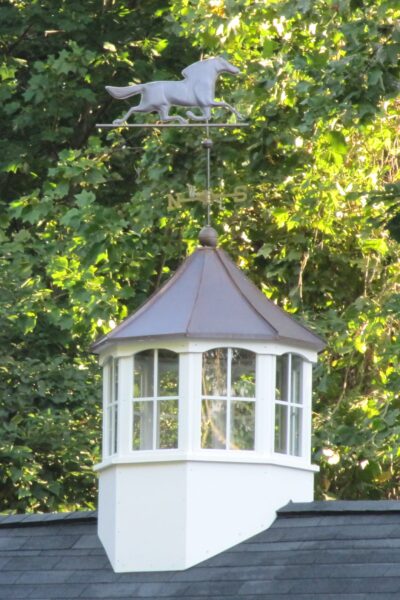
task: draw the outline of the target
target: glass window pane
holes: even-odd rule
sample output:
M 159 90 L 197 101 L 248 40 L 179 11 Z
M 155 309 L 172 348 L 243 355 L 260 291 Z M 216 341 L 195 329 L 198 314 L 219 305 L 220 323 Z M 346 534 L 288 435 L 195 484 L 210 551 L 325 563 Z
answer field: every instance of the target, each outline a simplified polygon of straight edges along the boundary
M 280 400 L 288 403 L 288 365 L 289 357 L 286 353 L 286 355 L 276 357 L 276 400 Z
M 153 445 L 153 401 L 135 401 L 133 404 L 133 442 L 132 446 L 134 450 L 145 450 L 152 449 Z
M 230 449 L 254 450 L 255 426 L 255 402 L 249 402 L 233 401 L 231 405 L 231 432 Z
M 287 413 L 288 407 L 280 404 L 275 404 L 275 452 L 283 453 L 287 454 Z
M 255 381 L 256 357 L 253 352 L 233 347 L 232 352 L 231 377 L 231 395 L 237 397 L 255 398 Z
M 203 356 L 202 383 L 202 394 L 208 396 L 227 396 L 227 348 L 218 348 L 205 352 Z
M 292 356 L 291 379 L 291 402 L 298 404 L 302 404 L 302 366 L 303 360 L 298 356 Z
M 154 387 L 153 383 L 154 373 L 154 350 L 146 350 L 134 355 L 134 398 L 149 397 L 153 397 L 154 393 Z
M 301 456 L 301 446 L 302 424 L 302 408 L 296 407 L 291 407 L 290 418 L 291 422 L 290 427 L 291 432 L 290 435 L 290 454 L 297 456 Z
M 174 448 L 178 448 L 178 400 L 168 400 L 164 401 L 159 401 L 157 409 L 157 448 L 163 449 Z
M 202 448 L 226 448 L 226 401 L 222 400 L 208 400 L 206 399 L 202 401 L 202 413 L 201 436 L 201 444 Z
M 158 396 L 178 396 L 179 392 L 178 390 L 179 370 L 179 355 L 174 352 L 166 350 L 158 350 Z

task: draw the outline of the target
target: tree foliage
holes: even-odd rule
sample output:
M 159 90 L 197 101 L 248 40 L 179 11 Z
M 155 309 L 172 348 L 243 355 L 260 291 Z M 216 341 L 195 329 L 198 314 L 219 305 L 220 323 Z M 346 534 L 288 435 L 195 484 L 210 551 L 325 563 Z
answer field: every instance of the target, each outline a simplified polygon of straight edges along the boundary
M 187 184 L 204 187 L 204 156 L 195 131 L 97 130 L 96 122 L 111 122 L 127 108 L 108 97 L 103 86 L 178 77 L 182 68 L 203 56 L 224 55 L 242 69 L 240 78 L 222 78 L 218 92 L 252 120 L 248 129 L 214 133 L 213 186 L 225 199 L 212 213 L 222 244 L 269 297 L 323 333 L 329 343 L 315 372 L 315 458 L 320 464 L 319 497 L 365 498 L 398 497 L 400 404 L 399 397 L 399 181 L 398 170 L 400 11 L 397 2 L 386 0 L 283 0 L 268 2 L 218 0 L 122 1 L 9 0 L 1 5 L 0 109 L 2 126 L 0 161 L 1 210 L 0 335 L 0 506 L 2 510 L 52 510 L 94 505 L 96 482 L 90 468 L 99 455 L 99 372 L 89 349 L 91 341 L 133 310 L 171 274 L 187 252 L 193 249 L 204 218 L 204 207 L 194 203 L 167 211 L 169 194 L 185 191 Z M 247 202 L 237 204 L 229 194 L 237 184 L 247 186 Z

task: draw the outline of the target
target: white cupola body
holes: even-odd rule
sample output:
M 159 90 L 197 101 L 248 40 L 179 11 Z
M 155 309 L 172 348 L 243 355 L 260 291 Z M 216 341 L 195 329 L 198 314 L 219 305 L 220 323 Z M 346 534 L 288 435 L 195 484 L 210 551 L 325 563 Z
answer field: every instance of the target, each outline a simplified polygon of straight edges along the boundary
M 103 458 L 96 468 L 99 479 L 98 533 L 115 572 L 181 570 L 198 563 L 266 529 L 275 518 L 275 511 L 289 501 L 304 502 L 313 500 L 313 478 L 316 467 L 311 464 L 311 420 L 312 364 L 325 345 L 322 340 L 271 302 L 252 284 L 223 251 L 214 246 L 213 235 L 203 236 L 204 245 L 187 258 L 171 279 L 137 311 L 94 345 L 104 371 L 103 400 Z

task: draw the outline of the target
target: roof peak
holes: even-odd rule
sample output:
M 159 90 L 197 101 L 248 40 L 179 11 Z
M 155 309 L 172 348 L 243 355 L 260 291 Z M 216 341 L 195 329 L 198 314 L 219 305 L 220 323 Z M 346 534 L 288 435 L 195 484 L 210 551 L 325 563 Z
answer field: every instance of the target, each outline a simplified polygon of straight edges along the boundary
M 0 528 L 5 527 L 19 527 L 32 526 L 55 523 L 56 524 L 75 521 L 83 522 L 92 521 L 97 519 L 97 511 L 92 510 L 93 511 L 56 512 L 58 513 L 35 513 L 9 514 L 0 514 Z
M 325 344 L 323 340 L 267 298 L 239 268 L 224 250 L 216 247 L 216 231 L 206 226 L 203 240 L 203 244 L 184 261 L 172 277 L 135 312 L 108 334 L 96 342 L 91 348 L 96 351 L 109 342 L 163 338 L 180 338 L 230 340 L 278 341 L 317 351 L 323 350 Z
M 374 513 L 393 512 L 400 513 L 400 501 L 394 500 L 336 500 L 326 501 L 319 501 L 296 503 L 290 502 L 286 505 L 277 511 L 278 517 L 288 518 L 296 516 L 306 516 L 318 514 L 341 514 L 364 513 Z
M 296 502 L 291 502 L 276 511 L 279 518 L 286 518 L 315 515 L 355 514 L 372 513 L 376 514 L 383 513 L 400 513 L 400 501 L 396 500 L 331 500 L 333 501 L 321 500 L 323 501 L 304 502 L 300 503 Z M 97 520 L 97 511 L 93 510 L 89 511 L 84 511 L 45 513 L 0 514 L 0 528 L 7 527 L 20 527 L 53 524 L 76 522 L 91 522 Z

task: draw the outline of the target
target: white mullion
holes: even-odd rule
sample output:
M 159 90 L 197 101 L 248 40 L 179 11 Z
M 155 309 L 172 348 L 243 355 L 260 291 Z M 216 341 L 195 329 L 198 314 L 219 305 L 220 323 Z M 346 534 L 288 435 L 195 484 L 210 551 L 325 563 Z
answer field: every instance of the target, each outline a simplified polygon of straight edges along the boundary
M 200 351 L 196 353 L 189 354 L 189 392 L 186 401 L 188 405 L 187 411 L 191 428 L 188 433 L 189 437 L 189 449 L 197 451 L 201 449 L 202 412 L 202 402 L 205 398 L 202 393 L 203 355 Z
M 109 360 L 103 366 L 103 411 L 102 432 L 103 436 L 102 451 L 103 461 L 108 455 L 108 405 L 109 365 Z
M 191 441 L 192 431 L 191 414 L 193 404 L 190 397 L 192 385 L 192 381 L 191 377 L 192 373 L 191 359 L 191 355 L 187 353 L 179 353 L 179 391 L 178 400 L 178 448 L 185 451 L 189 451 L 191 448 Z
M 113 382 L 112 399 L 113 403 L 112 408 L 112 453 L 114 454 L 117 452 L 115 448 L 116 448 L 116 441 L 118 442 L 116 427 L 116 421 L 115 417 L 116 415 L 116 411 L 118 411 L 117 405 L 116 390 L 117 385 L 119 389 L 119 378 L 118 380 L 115 378 L 119 376 L 117 371 L 119 363 L 118 359 L 114 358 L 113 361 Z M 119 416 L 117 412 L 117 420 Z
M 154 351 L 154 356 L 153 389 L 153 433 L 152 448 L 155 449 L 157 448 L 157 419 L 158 397 L 158 351 L 156 348 Z
M 130 423 L 129 446 L 129 450 L 133 450 L 133 429 L 135 425 L 135 402 L 138 398 L 135 398 L 135 354 L 132 357 L 132 395 L 129 401 L 130 407 Z M 137 450 L 134 451 L 137 452 Z
M 269 426 L 268 409 L 268 399 L 269 395 L 268 385 L 270 382 L 268 375 L 270 375 L 270 367 L 269 358 L 265 355 L 257 354 L 256 359 L 255 412 L 254 410 L 255 420 L 255 435 L 254 450 L 264 455 L 269 453 L 268 442 L 269 438 L 268 431 Z
M 309 460 L 310 460 L 311 447 L 312 419 L 312 364 L 302 360 L 302 393 L 303 407 L 301 415 L 301 441 L 300 445 L 301 449 L 301 455 Z
M 292 380 L 291 374 L 292 366 L 292 355 L 290 352 L 288 355 L 287 384 L 287 395 L 288 393 L 287 402 L 287 429 L 286 452 L 287 454 L 291 454 L 292 438 L 291 415 L 291 410 Z
M 114 426 L 113 428 L 114 420 L 114 406 L 113 403 L 110 407 L 110 435 L 111 433 L 110 440 L 110 444 L 109 453 L 110 455 L 114 454 Z
M 129 398 L 129 400 L 127 410 L 127 415 L 129 424 L 129 428 L 126 439 L 127 440 L 128 448 L 128 452 L 134 451 L 133 450 L 133 440 L 134 418 L 134 403 L 135 399 L 133 398 Z
M 113 403 L 116 404 L 118 400 L 116 393 L 116 388 L 119 389 L 119 375 L 118 371 L 119 363 L 119 359 L 114 357 L 113 362 L 113 397 Z
M 110 418 L 111 438 L 111 442 L 110 455 L 114 454 L 115 442 L 115 359 L 114 356 L 111 360 L 111 368 L 110 391 Z
M 109 405 L 107 408 L 107 455 L 110 456 L 112 455 L 112 431 L 111 427 L 112 419 L 112 407 Z
M 267 394 L 267 401 L 269 401 L 269 395 L 271 396 L 270 405 L 270 415 L 269 438 L 269 445 L 270 451 L 273 455 L 276 451 L 275 432 L 277 413 L 277 407 L 276 409 L 277 400 L 277 383 L 278 355 L 270 355 L 270 368 L 271 378 L 270 387 L 269 389 L 271 394 Z
M 107 452 L 110 457 L 112 455 L 113 445 L 113 434 L 112 430 L 113 414 L 113 362 L 114 358 L 112 356 L 109 361 L 108 375 L 109 375 L 108 383 L 107 398 L 107 440 L 108 448 Z
M 113 437 L 112 444 L 113 454 L 117 454 L 118 450 L 118 440 L 117 433 L 118 419 L 119 415 L 118 414 L 118 409 L 116 404 L 114 404 L 113 409 L 113 413 L 112 417 L 113 421 Z
M 227 419 L 226 428 L 226 449 L 231 449 L 231 388 L 231 371 L 232 353 L 232 349 L 228 347 L 227 358 L 227 391 L 226 404 L 227 402 L 226 411 L 226 421 Z
M 118 361 L 118 396 L 116 399 L 118 408 L 117 439 L 118 452 L 124 455 L 128 453 L 132 448 L 131 434 L 133 423 L 131 415 L 131 408 L 133 396 L 133 388 L 132 357 L 121 357 Z

